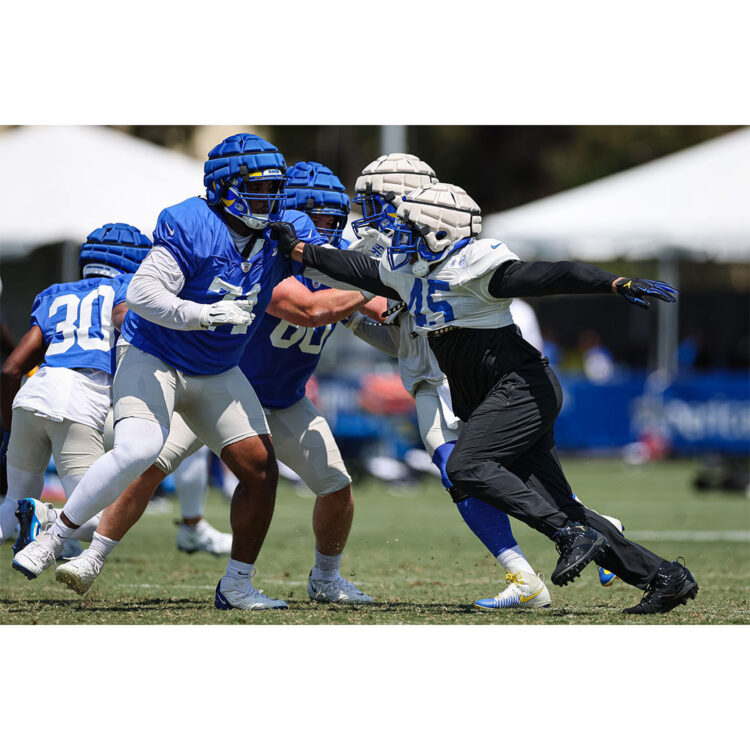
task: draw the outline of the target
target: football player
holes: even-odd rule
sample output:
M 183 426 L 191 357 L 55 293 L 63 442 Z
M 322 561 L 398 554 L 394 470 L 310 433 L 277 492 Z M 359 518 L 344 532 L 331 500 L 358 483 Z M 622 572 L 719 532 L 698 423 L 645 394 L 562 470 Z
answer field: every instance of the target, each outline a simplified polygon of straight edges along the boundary
M 313 528 L 316 538 L 315 563 L 309 575 L 308 594 L 312 600 L 350 604 L 371 603 L 372 599 L 340 575 L 341 558 L 353 519 L 352 485 L 328 423 L 305 395 L 305 385 L 318 363 L 324 345 L 337 321 L 348 316 L 366 301 L 362 292 L 333 290 L 298 275 L 278 283 L 252 342 L 239 361 L 239 366 L 251 384 L 267 416 L 277 457 L 298 473 L 317 496 L 313 512 Z M 340 181 L 325 166 L 312 162 L 300 162 L 287 170 L 287 204 L 293 208 L 284 211 L 284 219 L 293 222 L 309 242 L 321 244 L 327 239 L 336 247 L 345 248 L 348 243 L 340 236 L 349 211 L 349 199 Z M 201 441 L 179 415 L 174 415 L 168 440 L 156 462 L 104 514 L 100 533 L 118 542 L 140 516 L 158 483 L 201 445 Z M 57 569 L 63 581 L 80 593 L 85 593 L 101 571 L 106 555 L 84 554 Z M 217 593 L 217 607 L 226 608 Z M 325 238 L 317 233 L 313 225 L 318 225 Z
M 225 575 L 217 584 L 215 601 L 220 607 L 248 609 L 287 608 L 285 601 L 271 599 L 252 586 L 251 575 L 273 514 L 278 469 L 261 405 L 237 364 L 270 299 L 274 285 L 294 271 L 268 235 L 268 222 L 282 218 L 286 164 L 276 147 L 256 135 L 240 134 L 227 138 L 210 152 L 204 170 L 205 198 L 190 198 L 161 212 L 154 233 L 154 247 L 132 279 L 127 296 L 128 307 L 118 348 L 118 363 L 114 386 L 115 447 L 90 467 L 51 528 L 15 556 L 13 567 L 32 579 L 52 565 L 63 540 L 94 515 L 108 506 L 136 479 L 153 464 L 167 441 L 172 415 L 176 410 L 199 438 L 223 459 L 240 481 L 233 495 L 230 516 L 233 533 L 232 551 Z
M 129 281 L 151 247 L 151 241 L 133 226 L 113 222 L 89 233 L 79 255 L 80 281 L 52 285 L 36 296 L 31 313 L 31 326 L 2 367 L 2 406 L 3 440 L 1 461 L 7 462 L 8 491 L 6 499 L 0 508 L 0 543 L 14 531 L 18 517 L 20 531 L 14 550 L 19 551 L 57 517 L 51 505 L 38 502 L 43 487 L 45 470 L 52 454 L 66 497 L 70 497 L 86 471 L 104 452 L 103 436 L 105 421 L 111 405 L 112 381 L 115 369 L 115 341 L 127 308 L 125 300 Z M 70 534 L 71 538 L 91 541 L 100 515 L 95 515 Z M 37 373 L 21 386 L 23 375 L 41 364 Z
M 625 581 L 646 591 L 640 603 L 624 611 L 630 615 L 666 612 L 696 596 L 698 586 L 688 569 L 677 562 L 669 562 L 624 537 L 612 523 L 576 501 L 560 465 L 554 441 L 554 421 L 561 407 L 562 391 L 550 364 L 519 335 L 508 309 L 512 298 L 567 293 L 614 293 L 639 306 L 649 308 L 649 298 L 674 303 L 676 290 L 663 282 L 621 277 L 594 266 L 575 262 L 523 262 L 499 240 L 477 238 L 481 229 L 481 210 L 461 187 L 437 182 L 408 193 L 397 206 L 397 220 L 390 243 L 380 260 L 299 242 L 290 224 L 278 223 L 271 228 L 282 252 L 343 282 L 403 301 L 414 319 L 416 335 L 426 337 L 440 367 L 449 380 L 453 408 L 465 425 L 445 466 L 447 478 L 458 491 L 477 498 L 523 521 L 555 542 L 560 556 L 551 581 L 560 586 L 571 582 L 592 559 Z

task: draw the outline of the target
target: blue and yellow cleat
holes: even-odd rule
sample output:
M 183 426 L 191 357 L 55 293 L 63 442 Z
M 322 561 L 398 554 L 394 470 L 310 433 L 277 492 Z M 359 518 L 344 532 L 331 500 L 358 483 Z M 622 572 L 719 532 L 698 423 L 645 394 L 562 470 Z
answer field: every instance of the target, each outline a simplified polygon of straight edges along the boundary
M 30 498 L 24 498 L 18 502 L 18 506 L 15 515 L 19 523 L 19 531 L 17 539 L 12 549 L 15 555 L 36 539 L 39 534 L 49 528 L 56 518 L 56 512 L 52 504 L 46 503 Z
M 546 608 L 550 607 L 551 598 L 541 574 L 534 575 L 524 571 L 512 573 L 506 569 L 505 579 L 509 586 L 495 597 L 477 600 L 474 605 L 476 609 L 487 610 L 515 608 Z

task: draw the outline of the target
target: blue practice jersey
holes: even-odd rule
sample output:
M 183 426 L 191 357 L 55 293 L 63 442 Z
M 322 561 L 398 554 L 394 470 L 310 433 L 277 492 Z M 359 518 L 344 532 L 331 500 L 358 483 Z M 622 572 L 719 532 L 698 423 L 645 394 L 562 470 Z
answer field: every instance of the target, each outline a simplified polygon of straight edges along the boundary
M 262 405 L 268 408 L 287 408 L 304 397 L 306 384 L 318 364 L 323 347 L 335 328 L 336 323 L 313 327 L 297 326 L 274 316 L 266 314 L 253 341 L 246 349 L 240 362 L 240 367 L 252 385 Z M 330 288 L 300 275 L 294 277 L 313 292 Z M 309 244 L 324 244 L 325 238 L 305 238 Z M 344 249 L 350 244 L 341 238 L 339 248 Z M 301 237 L 299 229 L 296 234 Z
M 127 286 L 132 274 L 122 274 L 114 278 L 92 277 L 75 282 L 52 285 L 37 296 L 32 307 L 31 324 L 41 329 L 46 348 L 43 365 L 53 367 L 63 367 L 73 369 L 91 368 L 114 374 L 115 368 L 115 346 L 117 333 L 112 324 L 112 309 L 126 300 Z
M 188 375 L 212 375 L 222 373 L 236 366 L 246 345 L 257 329 L 275 285 L 288 275 L 299 272 L 300 264 L 284 259 L 266 230 L 266 240 L 261 249 L 253 253 L 246 259 L 237 251 L 229 231 L 219 212 L 200 198 L 191 198 L 161 212 L 154 233 L 154 245 L 166 248 L 175 258 L 185 277 L 185 283 L 178 297 L 202 304 L 210 304 L 224 300 L 243 299 L 255 303 L 252 311 L 256 317 L 250 325 L 222 325 L 213 330 L 190 331 L 170 329 L 151 322 L 129 310 L 122 328 L 124 339 Z M 284 221 L 297 218 L 284 215 Z

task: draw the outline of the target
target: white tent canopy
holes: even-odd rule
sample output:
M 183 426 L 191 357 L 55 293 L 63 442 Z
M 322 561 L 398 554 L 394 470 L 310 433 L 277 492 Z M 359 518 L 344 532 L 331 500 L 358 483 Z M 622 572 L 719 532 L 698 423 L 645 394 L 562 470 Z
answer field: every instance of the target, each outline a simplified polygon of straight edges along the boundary
M 70 242 L 80 245 L 90 231 L 107 222 L 127 222 L 150 236 L 162 208 L 203 192 L 203 167 L 200 161 L 109 128 L 76 126 L 18 128 L 0 134 L 0 172 L 4 177 L 0 187 L 0 254 L 4 258 L 24 255 L 39 245 L 56 242 Z
M 750 129 L 744 128 L 637 167 L 517 208 L 487 216 L 483 224 L 483 236 L 501 239 L 523 258 L 542 257 L 551 259 L 574 258 L 585 260 L 604 260 L 616 257 L 635 259 L 659 257 L 666 250 L 675 251 L 684 256 L 741 262 L 750 259 Z

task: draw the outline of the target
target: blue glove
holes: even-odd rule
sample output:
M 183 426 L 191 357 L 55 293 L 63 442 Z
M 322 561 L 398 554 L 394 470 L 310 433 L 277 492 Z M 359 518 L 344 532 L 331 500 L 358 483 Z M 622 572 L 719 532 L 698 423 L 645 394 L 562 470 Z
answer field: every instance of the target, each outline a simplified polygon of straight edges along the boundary
M 7 453 L 11 431 L 3 429 L 2 432 L 2 441 L 0 444 L 0 494 L 3 495 L 7 494 L 8 485 L 7 484 Z
M 624 278 L 614 283 L 616 292 L 625 298 L 629 303 L 648 309 L 650 304 L 646 297 L 652 297 L 667 302 L 676 302 L 677 289 L 663 282 L 645 279 L 629 278 Z

